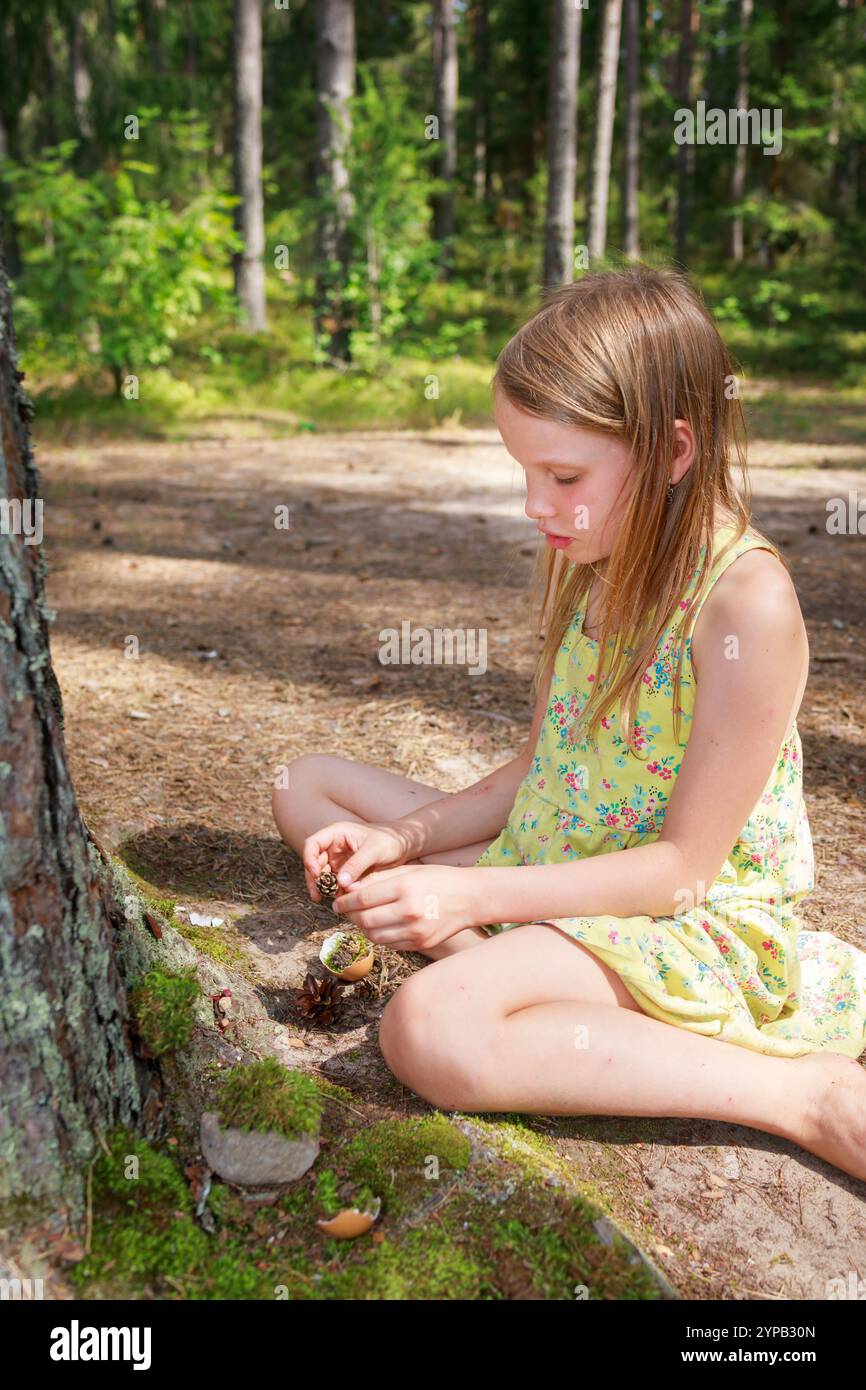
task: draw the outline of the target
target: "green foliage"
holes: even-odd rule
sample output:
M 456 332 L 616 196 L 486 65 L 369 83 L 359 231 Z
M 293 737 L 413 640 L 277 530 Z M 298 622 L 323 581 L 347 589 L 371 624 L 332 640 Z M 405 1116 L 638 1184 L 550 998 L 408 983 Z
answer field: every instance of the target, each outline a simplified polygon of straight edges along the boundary
M 154 195 L 146 186 L 154 167 L 129 156 L 85 180 L 68 166 L 76 141 L 65 141 L 29 164 L 9 164 L 5 172 L 22 247 L 25 276 L 23 292 L 15 301 L 23 338 L 43 348 L 48 342 L 71 363 L 81 367 L 93 359 L 111 371 L 119 395 L 124 373 L 139 374 L 170 359 L 178 332 L 192 324 L 208 302 L 226 310 L 231 301 L 223 267 L 230 252 L 238 246 L 229 211 L 234 201 L 210 189 L 201 191 L 182 207 L 174 208 L 167 197 Z
M 429 200 L 436 184 L 427 166 L 435 142 L 425 140 L 423 118 L 413 97 L 396 75 L 372 63 L 359 65 L 358 93 L 350 100 L 352 128 L 347 161 L 353 201 L 347 229 L 352 252 L 341 296 L 353 319 L 350 341 L 352 360 L 360 366 L 373 366 L 380 359 L 385 342 L 404 341 L 420 323 L 419 294 L 436 276 L 436 247 L 429 236 Z M 333 200 L 323 194 L 320 207 L 333 207 Z
M 430 8 L 419 0 L 395 0 L 384 23 L 376 7 L 357 13 L 359 64 L 349 147 L 348 275 L 318 263 L 317 224 L 334 206 L 333 190 L 315 188 L 315 6 L 263 10 L 265 259 L 269 330 L 258 336 L 236 330 L 231 282 L 232 122 L 231 10 L 192 0 L 180 7 L 97 4 L 82 15 L 83 55 L 92 83 L 84 122 L 67 82 L 51 81 L 50 53 L 67 55 L 66 18 L 55 8 L 43 13 L 28 0 L 8 0 L 10 22 L 0 33 L 0 107 L 10 158 L 3 160 L 0 200 L 17 236 L 24 268 L 13 286 L 21 352 L 42 429 L 180 434 L 209 415 L 232 417 L 239 433 L 331 427 L 424 427 L 444 420 L 490 425 L 489 378 L 493 357 L 539 300 L 548 162 L 545 122 L 550 26 L 521 0 L 490 0 L 484 53 L 468 8 L 456 14 L 460 100 L 453 276 L 444 280 L 432 228 L 441 144 L 425 136 L 432 101 Z M 723 331 L 748 372 L 819 375 L 855 387 L 866 380 L 861 269 L 866 255 L 862 154 L 866 128 L 866 41 L 856 5 L 787 6 L 777 0 L 754 9 L 746 41 L 749 107 L 783 112 L 784 145 L 778 157 L 747 147 L 744 193 L 735 207 L 731 201 L 732 146 L 700 146 L 691 150 L 685 263 L 715 305 Z M 675 17 L 657 6 L 646 12 L 641 39 L 639 232 L 644 260 L 667 264 L 674 253 L 678 182 L 672 131 L 680 37 Z M 732 0 L 706 0 L 693 44 L 707 105 L 729 108 L 736 90 L 740 21 Z M 591 6 L 583 16 L 574 240 L 585 244 L 600 13 Z M 313 332 L 316 293 L 329 276 L 335 321 L 347 324 L 351 362 L 332 371 Z M 608 248 L 597 265 L 615 264 L 621 236 L 622 102 L 618 101 L 609 194 Z M 744 260 L 733 266 L 726 249 L 733 215 L 743 220 Z M 123 375 L 143 375 L 134 411 L 124 400 Z M 139 119 L 139 140 L 126 139 L 129 112 Z M 440 395 L 424 394 L 431 371 L 439 378 Z M 117 402 L 100 399 L 113 378 Z
M 283 1067 L 272 1056 L 249 1064 L 239 1064 L 226 1073 L 220 1090 L 217 1111 L 222 1126 L 263 1132 L 274 1131 L 289 1139 L 318 1131 L 322 1109 L 322 1098 L 314 1080 L 300 1073 Z
M 177 974 L 154 968 L 131 990 L 129 997 L 130 1011 L 139 1035 L 154 1056 L 181 1048 L 188 1043 L 194 1021 L 196 1003 L 201 993 L 194 966 Z

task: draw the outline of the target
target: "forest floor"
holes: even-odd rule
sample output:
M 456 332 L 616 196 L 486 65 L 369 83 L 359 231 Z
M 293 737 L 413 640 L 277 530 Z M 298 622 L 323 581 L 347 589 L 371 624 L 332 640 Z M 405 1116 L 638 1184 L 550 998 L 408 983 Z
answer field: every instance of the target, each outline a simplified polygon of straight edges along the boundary
M 278 768 L 302 752 L 326 752 L 374 763 L 448 791 L 461 790 L 513 756 L 523 744 L 531 718 L 530 677 L 539 642 L 528 593 L 536 533 L 523 514 L 522 475 L 493 430 L 442 429 L 435 432 L 354 433 L 240 440 L 205 433 L 180 445 L 156 441 L 39 446 L 53 625 L 52 656 L 63 693 L 67 750 L 82 813 L 103 844 L 184 908 L 223 918 L 228 941 L 239 942 L 301 1068 L 317 1071 L 395 1115 L 423 1114 L 430 1108 L 391 1076 L 377 1046 L 377 1023 L 388 996 L 425 958 L 380 949 L 367 998 L 348 990 L 332 1026 L 304 1027 L 293 994 L 317 959 L 334 918 L 307 897 L 300 862 L 277 838 L 269 808 Z M 866 1278 L 866 1186 L 784 1141 L 756 1130 L 700 1120 L 527 1116 L 525 1123 L 550 1141 L 686 1298 L 825 1299 L 832 1279 Z M 862 486 L 866 446 L 836 435 L 830 410 L 816 439 L 758 439 L 749 447 L 755 523 L 784 548 L 809 631 L 812 666 L 798 722 L 804 746 L 805 792 L 816 857 L 816 889 L 803 906 L 804 923 L 866 948 L 866 841 L 862 792 L 866 762 L 866 649 L 862 537 L 827 535 L 826 501 Z M 459 665 L 380 665 L 378 633 L 406 620 L 417 626 L 488 629 L 488 670 L 481 678 Z M 290 509 L 288 530 L 274 525 L 279 507 Z

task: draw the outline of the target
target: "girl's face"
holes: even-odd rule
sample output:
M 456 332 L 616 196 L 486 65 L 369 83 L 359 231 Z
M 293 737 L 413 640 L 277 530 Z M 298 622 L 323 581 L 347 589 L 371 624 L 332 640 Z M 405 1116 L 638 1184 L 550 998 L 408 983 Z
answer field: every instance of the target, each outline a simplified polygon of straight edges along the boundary
M 629 446 L 609 435 L 532 416 L 516 408 L 500 390 L 495 391 L 495 423 L 508 452 L 524 469 L 527 489 L 525 512 L 545 535 L 547 543 L 564 551 L 569 562 L 583 565 L 609 556 L 633 485 L 635 470 Z

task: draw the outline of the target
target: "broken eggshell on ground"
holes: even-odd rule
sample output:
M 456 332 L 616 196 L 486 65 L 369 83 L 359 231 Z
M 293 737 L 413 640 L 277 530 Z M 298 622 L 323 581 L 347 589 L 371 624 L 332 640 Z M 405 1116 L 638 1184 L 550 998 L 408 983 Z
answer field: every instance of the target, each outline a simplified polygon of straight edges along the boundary
M 326 1236 L 339 1239 L 352 1239 L 364 1234 L 371 1229 L 378 1217 L 381 1209 L 381 1199 L 376 1197 L 370 1207 L 364 1210 L 357 1208 L 346 1208 L 328 1220 L 317 1220 L 317 1225 Z
M 337 971 L 329 965 L 326 958 L 337 948 L 341 941 L 346 940 L 350 941 L 358 939 L 359 933 L 337 930 L 329 935 L 324 942 L 319 953 L 320 961 L 330 973 L 347 982 L 354 982 L 366 976 L 372 968 L 375 955 L 374 947 L 370 945 L 369 952 L 365 955 L 360 955 L 350 964 Z

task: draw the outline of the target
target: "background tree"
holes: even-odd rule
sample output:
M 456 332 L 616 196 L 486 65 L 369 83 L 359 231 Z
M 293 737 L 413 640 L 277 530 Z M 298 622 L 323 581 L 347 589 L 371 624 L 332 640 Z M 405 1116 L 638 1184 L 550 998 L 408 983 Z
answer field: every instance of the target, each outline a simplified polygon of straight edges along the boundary
M 321 201 L 316 226 L 316 284 L 315 323 L 317 340 L 324 342 L 327 355 L 336 362 L 349 361 L 349 323 L 346 317 L 344 296 L 349 257 L 348 223 L 353 201 L 349 186 L 347 152 L 351 136 L 350 101 L 355 85 L 355 20 L 353 0 L 317 0 L 316 9 L 316 154 L 317 192 Z
M 476 0 L 472 10 L 475 101 L 474 112 L 474 170 L 473 189 L 476 200 L 489 199 L 491 190 L 489 151 L 490 125 L 490 60 L 491 54 L 488 0 Z
M 700 9 L 690 0 L 681 0 L 679 15 L 679 44 L 677 52 L 676 79 L 677 104 L 679 108 L 695 109 L 696 85 L 695 49 L 700 20 Z M 696 157 L 695 143 L 682 143 L 677 150 L 676 217 L 675 243 L 677 260 L 685 264 L 690 226 L 690 207 Z
M 574 212 L 577 130 L 576 116 L 580 58 L 581 9 L 569 0 L 554 0 L 552 8 L 548 126 L 548 190 L 544 250 L 543 283 L 547 286 L 571 282 L 573 278 L 574 248 Z
M 0 1201 L 63 1202 L 77 1219 L 84 1209 L 83 1171 L 97 1149 L 97 1136 L 116 1124 L 138 1125 L 146 1100 L 125 1028 L 126 988 L 115 957 L 113 933 L 94 852 L 90 852 L 69 774 L 62 733 L 62 702 L 50 658 L 43 549 L 9 527 L 0 534 L 0 602 L 5 635 L 0 647 L 0 897 L 0 1045 Z M 21 389 L 5 260 L 0 247 L 0 487 L 5 505 L 38 508 L 40 485 L 29 442 L 29 404 Z M 30 535 L 39 535 L 32 525 L 39 511 L 30 511 Z
M 263 258 L 265 246 L 262 181 L 262 51 L 261 0 L 235 0 L 234 17 L 234 61 L 235 109 L 234 165 L 235 192 L 240 200 L 236 208 L 236 227 L 244 247 L 235 257 L 235 287 L 244 322 L 252 332 L 260 332 L 266 327 L 265 284 Z
M 640 254 L 639 235 L 638 193 L 640 162 L 640 0 L 624 0 L 624 109 L 622 203 L 622 246 L 624 254 L 630 258 L 638 258 Z
M 619 46 L 622 12 L 622 0 L 604 0 L 601 22 L 601 35 L 597 53 L 596 110 L 592 163 L 588 246 L 591 259 L 603 255 L 606 246 L 608 203 L 619 56 Z
M 739 36 L 737 46 L 737 81 L 735 105 L 738 110 L 747 109 L 749 104 L 748 68 L 748 35 L 754 0 L 739 0 Z M 747 164 L 747 147 L 743 144 L 738 144 L 734 147 L 730 189 L 730 201 L 732 208 L 736 209 L 744 195 Z M 743 261 L 743 221 L 741 212 L 733 211 L 730 227 L 730 257 L 736 265 Z
M 455 17 L 453 0 L 433 0 L 433 110 L 438 122 L 439 175 L 442 187 L 434 197 L 434 234 L 441 247 L 440 261 L 442 279 L 450 279 L 453 267 L 453 240 L 455 229 L 455 178 L 457 166 L 457 125 L 458 69 Z

